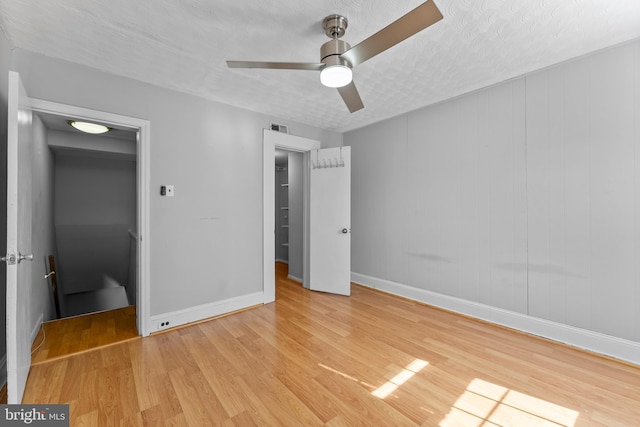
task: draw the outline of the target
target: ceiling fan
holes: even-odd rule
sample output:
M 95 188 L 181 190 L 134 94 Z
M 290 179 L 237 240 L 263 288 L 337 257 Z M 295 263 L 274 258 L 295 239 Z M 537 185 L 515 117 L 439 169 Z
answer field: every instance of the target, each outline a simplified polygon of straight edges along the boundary
M 251 68 L 305 70 L 321 71 L 320 78 L 323 85 L 330 87 L 336 87 L 351 113 L 363 109 L 364 105 L 352 79 L 352 68 L 372 58 L 442 19 L 443 16 L 433 1 L 429 0 L 363 41 L 352 48 L 348 43 L 340 39 L 344 34 L 348 25 L 347 19 L 340 15 L 329 15 L 322 21 L 325 34 L 332 39 L 321 46 L 321 58 L 319 63 L 243 61 L 227 61 L 228 68 Z

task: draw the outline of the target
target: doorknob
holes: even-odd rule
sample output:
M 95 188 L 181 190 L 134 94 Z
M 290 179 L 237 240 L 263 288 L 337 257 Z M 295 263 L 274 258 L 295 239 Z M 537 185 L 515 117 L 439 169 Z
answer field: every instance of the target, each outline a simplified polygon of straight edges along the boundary
M 5 262 L 9 265 L 13 265 L 16 264 L 16 257 L 14 253 L 9 253 L 5 256 L 2 256 L 0 259 L 1 262 Z
M 14 265 L 22 261 L 23 260 L 33 261 L 34 256 L 32 255 L 34 254 L 24 255 L 19 252 L 17 258 L 14 253 L 9 253 L 5 256 L 2 256 L 0 259 L 1 262 L 5 262 L 9 265 Z
M 18 263 L 23 260 L 33 261 L 34 256 L 32 255 L 34 254 L 24 255 L 18 252 L 18 259 L 17 261 Z
M 344 228 L 341 230 L 342 234 L 347 234 L 349 233 L 349 229 L 345 228 Z

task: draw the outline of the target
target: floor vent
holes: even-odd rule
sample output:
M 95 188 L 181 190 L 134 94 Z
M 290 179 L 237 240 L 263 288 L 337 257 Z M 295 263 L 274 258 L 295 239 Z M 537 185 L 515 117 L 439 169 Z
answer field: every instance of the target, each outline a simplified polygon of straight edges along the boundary
M 270 127 L 272 131 L 275 131 L 288 134 L 288 127 L 285 125 L 275 123 L 271 123 Z

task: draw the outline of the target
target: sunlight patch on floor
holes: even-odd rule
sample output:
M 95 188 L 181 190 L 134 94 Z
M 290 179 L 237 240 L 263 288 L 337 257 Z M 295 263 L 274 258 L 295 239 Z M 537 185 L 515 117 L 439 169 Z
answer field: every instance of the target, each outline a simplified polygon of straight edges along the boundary
M 458 399 L 445 419 L 440 423 L 440 427 L 503 426 L 554 426 L 573 427 L 578 419 L 579 412 L 476 378 L 469 385 L 465 391 Z
M 420 359 L 416 359 L 403 369 L 403 370 L 390 380 L 372 392 L 372 395 L 384 399 L 392 393 L 399 387 L 428 365 L 428 362 Z
M 335 369 L 321 363 L 317 364 L 324 369 L 337 374 L 345 378 L 353 381 L 363 385 L 364 386 L 370 388 L 375 387 L 359 379 L 339 371 Z

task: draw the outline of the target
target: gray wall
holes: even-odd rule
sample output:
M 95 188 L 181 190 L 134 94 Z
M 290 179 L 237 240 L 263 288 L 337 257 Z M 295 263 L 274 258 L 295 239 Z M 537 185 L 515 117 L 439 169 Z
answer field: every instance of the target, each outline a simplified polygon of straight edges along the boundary
M 528 204 L 529 314 L 631 340 L 640 341 L 640 40 L 527 77 L 527 158 Z
M 640 119 L 640 41 L 635 41 L 377 124 L 345 134 L 343 141 L 353 149 L 352 190 L 352 270 L 356 273 L 606 334 L 640 342 Z
M 282 122 L 276 118 L 228 106 L 105 73 L 100 71 L 18 49 L 13 52 L 13 66 L 20 73 L 30 96 L 62 103 L 146 119 L 151 122 L 150 183 L 150 282 L 150 315 L 158 315 L 262 291 L 262 133 L 271 121 Z M 293 123 L 287 123 L 292 134 L 319 140 L 326 146 L 341 145 L 343 135 Z M 158 189 L 163 184 L 175 184 L 175 198 L 160 197 Z
M 67 155 L 59 151 L 56 155 L 55 182 L 55 226 L 66 225 L 100 225 L 123 224 L 135 229 L 136 221 L 136 165 L 135 160 L 127 160 L 75 155 Z
M 31 291 L 30 300 L 31 304 L 27 309 L 31 310 L 32 327 L 36 324 L 41 315 L 45 321 L 55 318 L 55 311 L 49 282 L 43 278 L 48 271 L 48 254 L 56 255 L 56 241 L 53 222 L 54 214 L 54 157 L 47 144 L 47 130 L 39 118 L 34 115 L 33 124 L 32 197 L 32 246 L 31 250 L 34 255 L 31 277 L 33 281 Z

